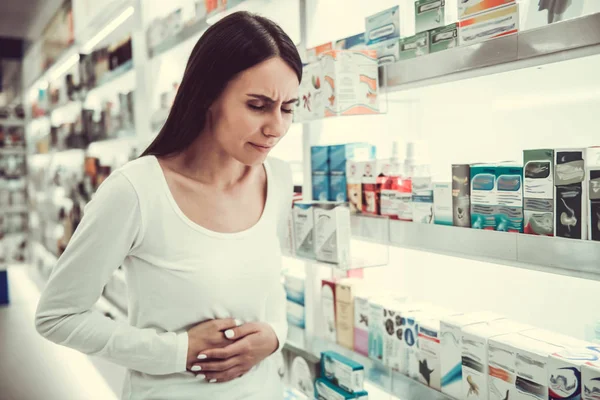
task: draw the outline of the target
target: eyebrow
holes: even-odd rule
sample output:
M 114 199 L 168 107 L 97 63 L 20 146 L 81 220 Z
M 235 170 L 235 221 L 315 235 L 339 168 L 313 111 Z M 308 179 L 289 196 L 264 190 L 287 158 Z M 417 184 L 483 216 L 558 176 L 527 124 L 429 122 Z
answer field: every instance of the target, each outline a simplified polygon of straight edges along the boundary
M 269 103 L 275 103 L 276 101 L 267 96 L 258 94 L 248 94 L 249 97 L 251 97 L 265 101 Z M 286 105 L 295 103 L 299 100 L 296 98 L 289 100 L 282 102 Z

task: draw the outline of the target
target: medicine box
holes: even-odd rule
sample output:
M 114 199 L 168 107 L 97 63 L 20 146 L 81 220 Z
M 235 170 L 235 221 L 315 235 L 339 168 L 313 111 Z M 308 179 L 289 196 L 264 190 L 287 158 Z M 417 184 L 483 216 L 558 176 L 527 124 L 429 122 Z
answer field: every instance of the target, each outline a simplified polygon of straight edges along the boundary
M 364 366 L 334 351 L 326 351 L 321 353 L 321 376 L 337 386 L 350 393 L 358 393 L 364 391 Z
M 314 395 L 316 399 L 323 400 L 345 400 L 349 399 L 360 400 L 368 400 L 368 394 L 366 391 L 355 393 L 350 393 L 336 386 L 327 380 L 322 378 L 316 380 L 314 386 L 315 390 Z
M 554 236 L 554 150 L 550 149 L 532 149 L 523 151 L 523 198 L 524 220 L 524 233 L 526 234 Z
M 517 33 L 519 28 L 519 20 L 518 7 L 515 3 L 501 8 L 496 9 L 472 16 L 467 19 L 462 19 L 459 23 L 459 44 L 462 46 L 470 45 L 492 39 L 510 35 Z

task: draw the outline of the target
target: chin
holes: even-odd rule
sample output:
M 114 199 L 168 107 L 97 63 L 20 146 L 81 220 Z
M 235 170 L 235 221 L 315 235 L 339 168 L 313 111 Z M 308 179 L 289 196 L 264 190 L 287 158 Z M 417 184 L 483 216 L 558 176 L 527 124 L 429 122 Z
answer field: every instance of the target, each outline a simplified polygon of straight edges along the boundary
M 267 154 L 251 154 L 245 153 L 247 154 L 244 154 L 240 157 L 236 157 L 237 160 L 241 163 L 247 166 L 258 166 L 262 165 L 268 156 L 268 152 Z

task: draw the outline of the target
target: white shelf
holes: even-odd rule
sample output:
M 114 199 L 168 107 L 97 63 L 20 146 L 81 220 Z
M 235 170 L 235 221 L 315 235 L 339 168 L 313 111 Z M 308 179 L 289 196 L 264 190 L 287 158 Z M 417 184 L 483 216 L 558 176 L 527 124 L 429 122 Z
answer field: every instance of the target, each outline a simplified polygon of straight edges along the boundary
M 0 148 L 0 155 L 8 156 L 9 155 L 26 155 L 26 149 L 24 148 Z
M 193 37 L 198 35 L 209 27 L 209 25 L 205 19 L 201 19 L 185 27 L 175 35 L 168 38 L 158 45 L 151 49 L 148 49 L 148 54 L 150 59 L 157 57 L 178 46 Z
M 301 356 L 313 362 L 320 359 L 321 351 L 334 351 L 363 365 L 365 369 L 365 383 L 372 385 L 389 395 L 395 396 L 402 400 L 451 400 L 451 398 L 402 374 L 392 372 L 390 368 L 386 367 L 380 363 L 337 344 L 320 338 L 314 338 L 316 339 L 306 340 L 306 347 L 287 341 L 284 348 L 293 353 Z
M 11 118 L 5 119 L 1 119 L 0 117 L 0 125 L 5 126 L 17 127 L 21 127 L 25 125 L 25 121 L 21 119 Z
M 600 13 L 552 24 L 544 27 L 519 33 L 515 35 L 499 38 L 468 46 L 462 46 L 384 66 L 382 85 L 389 91 L 402 90 L 504 72 L 578 58 L 600 53 Z

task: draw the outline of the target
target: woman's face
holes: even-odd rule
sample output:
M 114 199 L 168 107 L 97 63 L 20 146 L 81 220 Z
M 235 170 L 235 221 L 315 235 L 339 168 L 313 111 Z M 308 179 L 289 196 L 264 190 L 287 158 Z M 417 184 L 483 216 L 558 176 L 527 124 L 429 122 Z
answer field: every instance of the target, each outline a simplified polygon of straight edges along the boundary
M 242 72 L 228 83 L 222 94 L 213 104 L 210 109 L 211 117 L 211 132 L 223 150 L 233 158 L 246 165 L 258 165 L 263 163 L 269 152 L 287 132 L 292 122 L 294 105 L 296 102 L 299 84 L 296 74 L 281 58 L 275 57 Z

